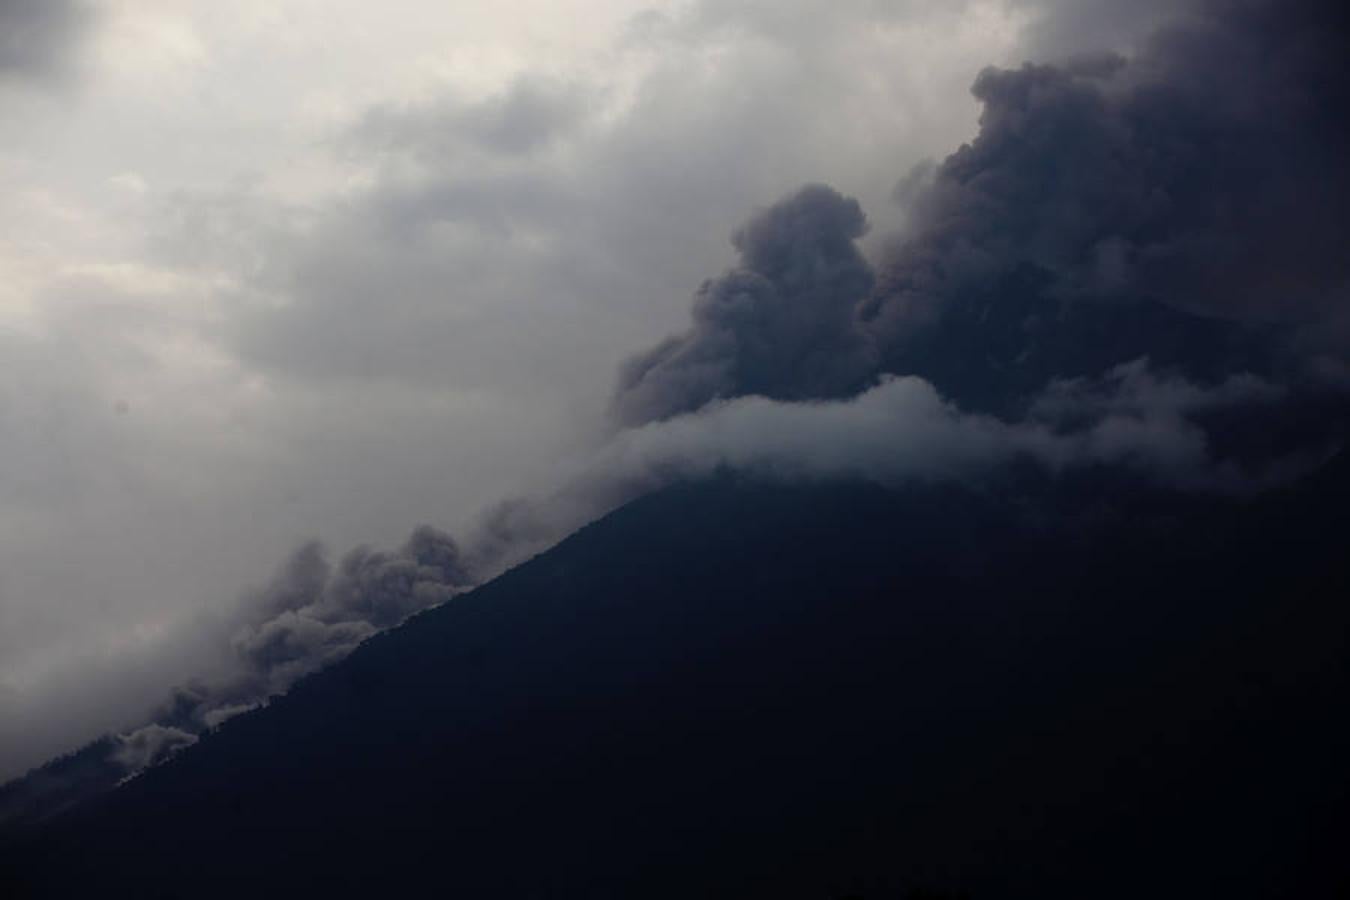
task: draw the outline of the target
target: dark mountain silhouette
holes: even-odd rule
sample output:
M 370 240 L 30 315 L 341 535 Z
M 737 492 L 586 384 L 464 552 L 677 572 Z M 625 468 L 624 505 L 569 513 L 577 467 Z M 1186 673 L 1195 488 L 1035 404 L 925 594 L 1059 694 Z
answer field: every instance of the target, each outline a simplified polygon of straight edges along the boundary
M 0 828 L 14 828 L 34 825 L 59 814 L 95 794 L 114 788 L 125 772 L 109 764 L 108 760 L 116 751 L 116 738 L 105 735 L 72 752 L 56 758 L 0 787 Z
M 1028 469 L 967 486 L 771 485 L 732 476 L 666 490 L 623 508 L 506 575 L 377 637 L 265 708 L 236 718 L 161 766 L 43 825 L 7 836 L 2 860 L 11 896 L 263 897 L 388 896 L 613 897 L 1327 897 L 1350 887 L 1345 851 L 1350 800 L 1345 538 L 1350 461 L 1340 458 L 1299 485 L 1252 500 L 1201 498 L 1142 488 L 1101 471 L 1055 480 Z

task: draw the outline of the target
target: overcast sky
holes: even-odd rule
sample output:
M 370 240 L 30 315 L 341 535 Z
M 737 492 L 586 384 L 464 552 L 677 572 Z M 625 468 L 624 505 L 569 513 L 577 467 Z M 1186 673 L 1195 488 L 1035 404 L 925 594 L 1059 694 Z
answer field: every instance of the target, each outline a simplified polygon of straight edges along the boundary
M 751 213 L 806 182 L 824 182 L 859 200 L 870 223 L 866 249 L 903 220 L 894 186 L 917 162 L 945 155 L 974 133 L 978 108 L 969 88 L 980 68 L 1127 44 L 1165 3 L 1052 5 L 1021 0 L 737 0 L 676 3 L 534 0 L 499 3 L 327 0 L 0 0 L 0 580 L 0 779 L 135 715 L 168 685 L 210 663 L 185 635 L 222 616 L 304 539 L 393 546 L 421 521 L 460 531 L 493 501 L 538 487 L 602 441 L 618 363 L 687 323 L 690 293 L 734 258 L 729 235 Z

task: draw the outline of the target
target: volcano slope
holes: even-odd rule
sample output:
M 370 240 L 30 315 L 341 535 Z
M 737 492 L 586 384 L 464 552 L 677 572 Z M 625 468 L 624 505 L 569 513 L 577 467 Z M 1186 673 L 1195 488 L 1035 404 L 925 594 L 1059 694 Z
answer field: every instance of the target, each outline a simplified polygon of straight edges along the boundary
M 1347 621 L 1346 504 L 1350 465 L 1340 458 L 1297 486 L 1248 500 L 1201 498 L 1141 487 L 1102 471 L 1056 480 L 1027 470 L 964 486 L 777 485 L 731 476 L 669 489 L 626 506 L 502 577 L 379 636 L 265 708 L 237 718 L 164 764 L 33 831 L 9 836 L 3 853 L 12 896 L 263 897 L 324 896 L 678 897 L 902 897 L 916 890 L 978 897 L 1328 896 L 1347 887 Z

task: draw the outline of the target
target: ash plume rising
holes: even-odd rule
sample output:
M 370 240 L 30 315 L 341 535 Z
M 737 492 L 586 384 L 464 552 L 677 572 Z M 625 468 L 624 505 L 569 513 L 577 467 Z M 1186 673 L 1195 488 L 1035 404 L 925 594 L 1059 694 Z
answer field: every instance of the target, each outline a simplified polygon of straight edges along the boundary
M 973 470 L 1029 459 L 1048 469 L 1110 465 L 1176 488 L 1243 493 L 1294 479 L 1336 453 L 1350 435 L 1350 262 L 1341 249 L 1350 242 L 1350 88 L 1346 12 L 1338 4 L 1220 0 L 1175 6 L 1173 19 L 1144 39 L 1129 56 L 1107 53 L 982 72 L 971 89 L 984 108 L 977 135 L 938 164 L 926 164 L 900 178 L 896 191 L 908 221 L 870 262 L 857 244 L 868 226 L 860 203 L 823 184 L 808 185 L 753 214 L 732 236 L 739 263 L 694 292 L 689 328 L 628 359 L 619 372 L 610 412 L 620 430 L 598 455 L 549 495 L 504 502 L 485 520 L 484 535 L 501 556 L 514 559 L 642 493 L 727 466 L 779 476 L 859 476 L 888 483 L 900 478 L 969 477 Z
M 449 535 L 429 526 L 420 526 L 397 551 L 385 552 L 357 546 L 332 566 L 320 544 L 311 541 L 293 552 L 267 585 L 247 596 L 237 625 L 227 636 L 232 670 L 216 678 L 194 680 L 173 689 L 169 697 L 139 727 L 103 738 L 0 788 L 0 824 L 20 824 L 49 817 L 90 794 L 108 789 L 197 741 L 202 734 L 288 690 L 297 680 L 345 656 L 365 639 L 472 587 L 478 581 L 459 546 Z
M 978 135 L 942 162 L 913 200 L 912 225 L 892 246 L 879 267 L 878 288 L 858 312 L 879 346 L 884 370 L 919 373 L 970 406 L 1012 413 L 1050 378 L 1091 376 L 1137 357 L 1210 382 L 1240 368 L 1302 380 L 1316 364 L 1338 368 L 1344 364 L 1350 265 L 1341 249 L 1350 230 L 1350 178 L 1341 162 L 1350 148 L 1350 86 L 1341 63 L 1350 47 L 1343 6 L 1325 3 L 1219 2 L 1154 33 L 1132 58 L 1106 56 L 1059 65 L 984 70 L 972 89 L 984 107 Z
M 866 231 L 866 221 L 859 203 L 824 185 L 809 185 L 751 218 L 731 239 L 740 256 L 739 266 L 701 285 L 694 299 L 692 328 L 629 360 L 622 370 L 614 412 L 627 425 L 694 411 L 713 399 L 750 393 L 785 400 L 842 396 L 856 392 L 876 363 L 867 340 L 855 324 L 853 310 L 873 287 L 873 273 L 854 242 Z
M 1278 445 L 1227 424 L 1207 423 L 1207 437 L 1233 458 L 1256 459 L 1329 448 L 1343 439 L 1350 370 L 1350 260 L 1343 251 L 1350 233 L 1350 84 L 1342 61 L 1350 55 L 1346 12 L 1342 4 L 1233 1 L 1200 5 L 1154 33 L 1131 56 L 1099 55 L 1058 64 L 984 70 L 972 88 L 983 108 L 978 135 L 949 156 L 900 180 L 909 223 L 870 265 L 855 247 L 862 221 L 827 213 L 854 207 L 826 187 L 811 187 L 756 216 L 736 238 L 743 266 L 699 290 L 689 331 L 631 359 L 621 374 L 612 409 L 623 425 L 657 422 L 747 394 L 779 400 L 839 399 L 884 375 L 918 375 L 962 409 L 1020 421 L 1060 382 L 1087 379 L 1108 383 L 1123 365 L 1210 389 L 1237 375 L 1270 380 L 1289 390 L 1278 414 L 1288 440 Z M 823 308 L 829 311 L 816 339 L 835 349 L 834 367 L 812 366 L 796 327 Z M 776 243 L 765 271 L 746 234 L 796 236 Z

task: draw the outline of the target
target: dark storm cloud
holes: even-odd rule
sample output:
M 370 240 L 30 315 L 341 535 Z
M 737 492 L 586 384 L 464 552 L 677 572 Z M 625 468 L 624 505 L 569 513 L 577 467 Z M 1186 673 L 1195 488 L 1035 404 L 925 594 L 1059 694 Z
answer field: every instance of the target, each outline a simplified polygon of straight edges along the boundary
M 872 273 L 855 242 L 864 232 L 867 224 L 858 203 L 825 186 L 813 184 L 760 213 L 734 234 L 733 243 L 740 254 L 739 266 L 704 284 L 694 297 L 692 329 L 625 363 L 614 407 L 622 422 L 637 423 L 692 411 L 717 398 L 749 393 L 787 400 L 845 395 L 856 390 L 875 365 L 864 337 L 855 327 L 853 309 L 872 287 Z
M 92 8 L 83 0 L 0 0 L 0 79 L 42 80 L 63 74 L 71 63 L 71 58 L 93 17 Z

